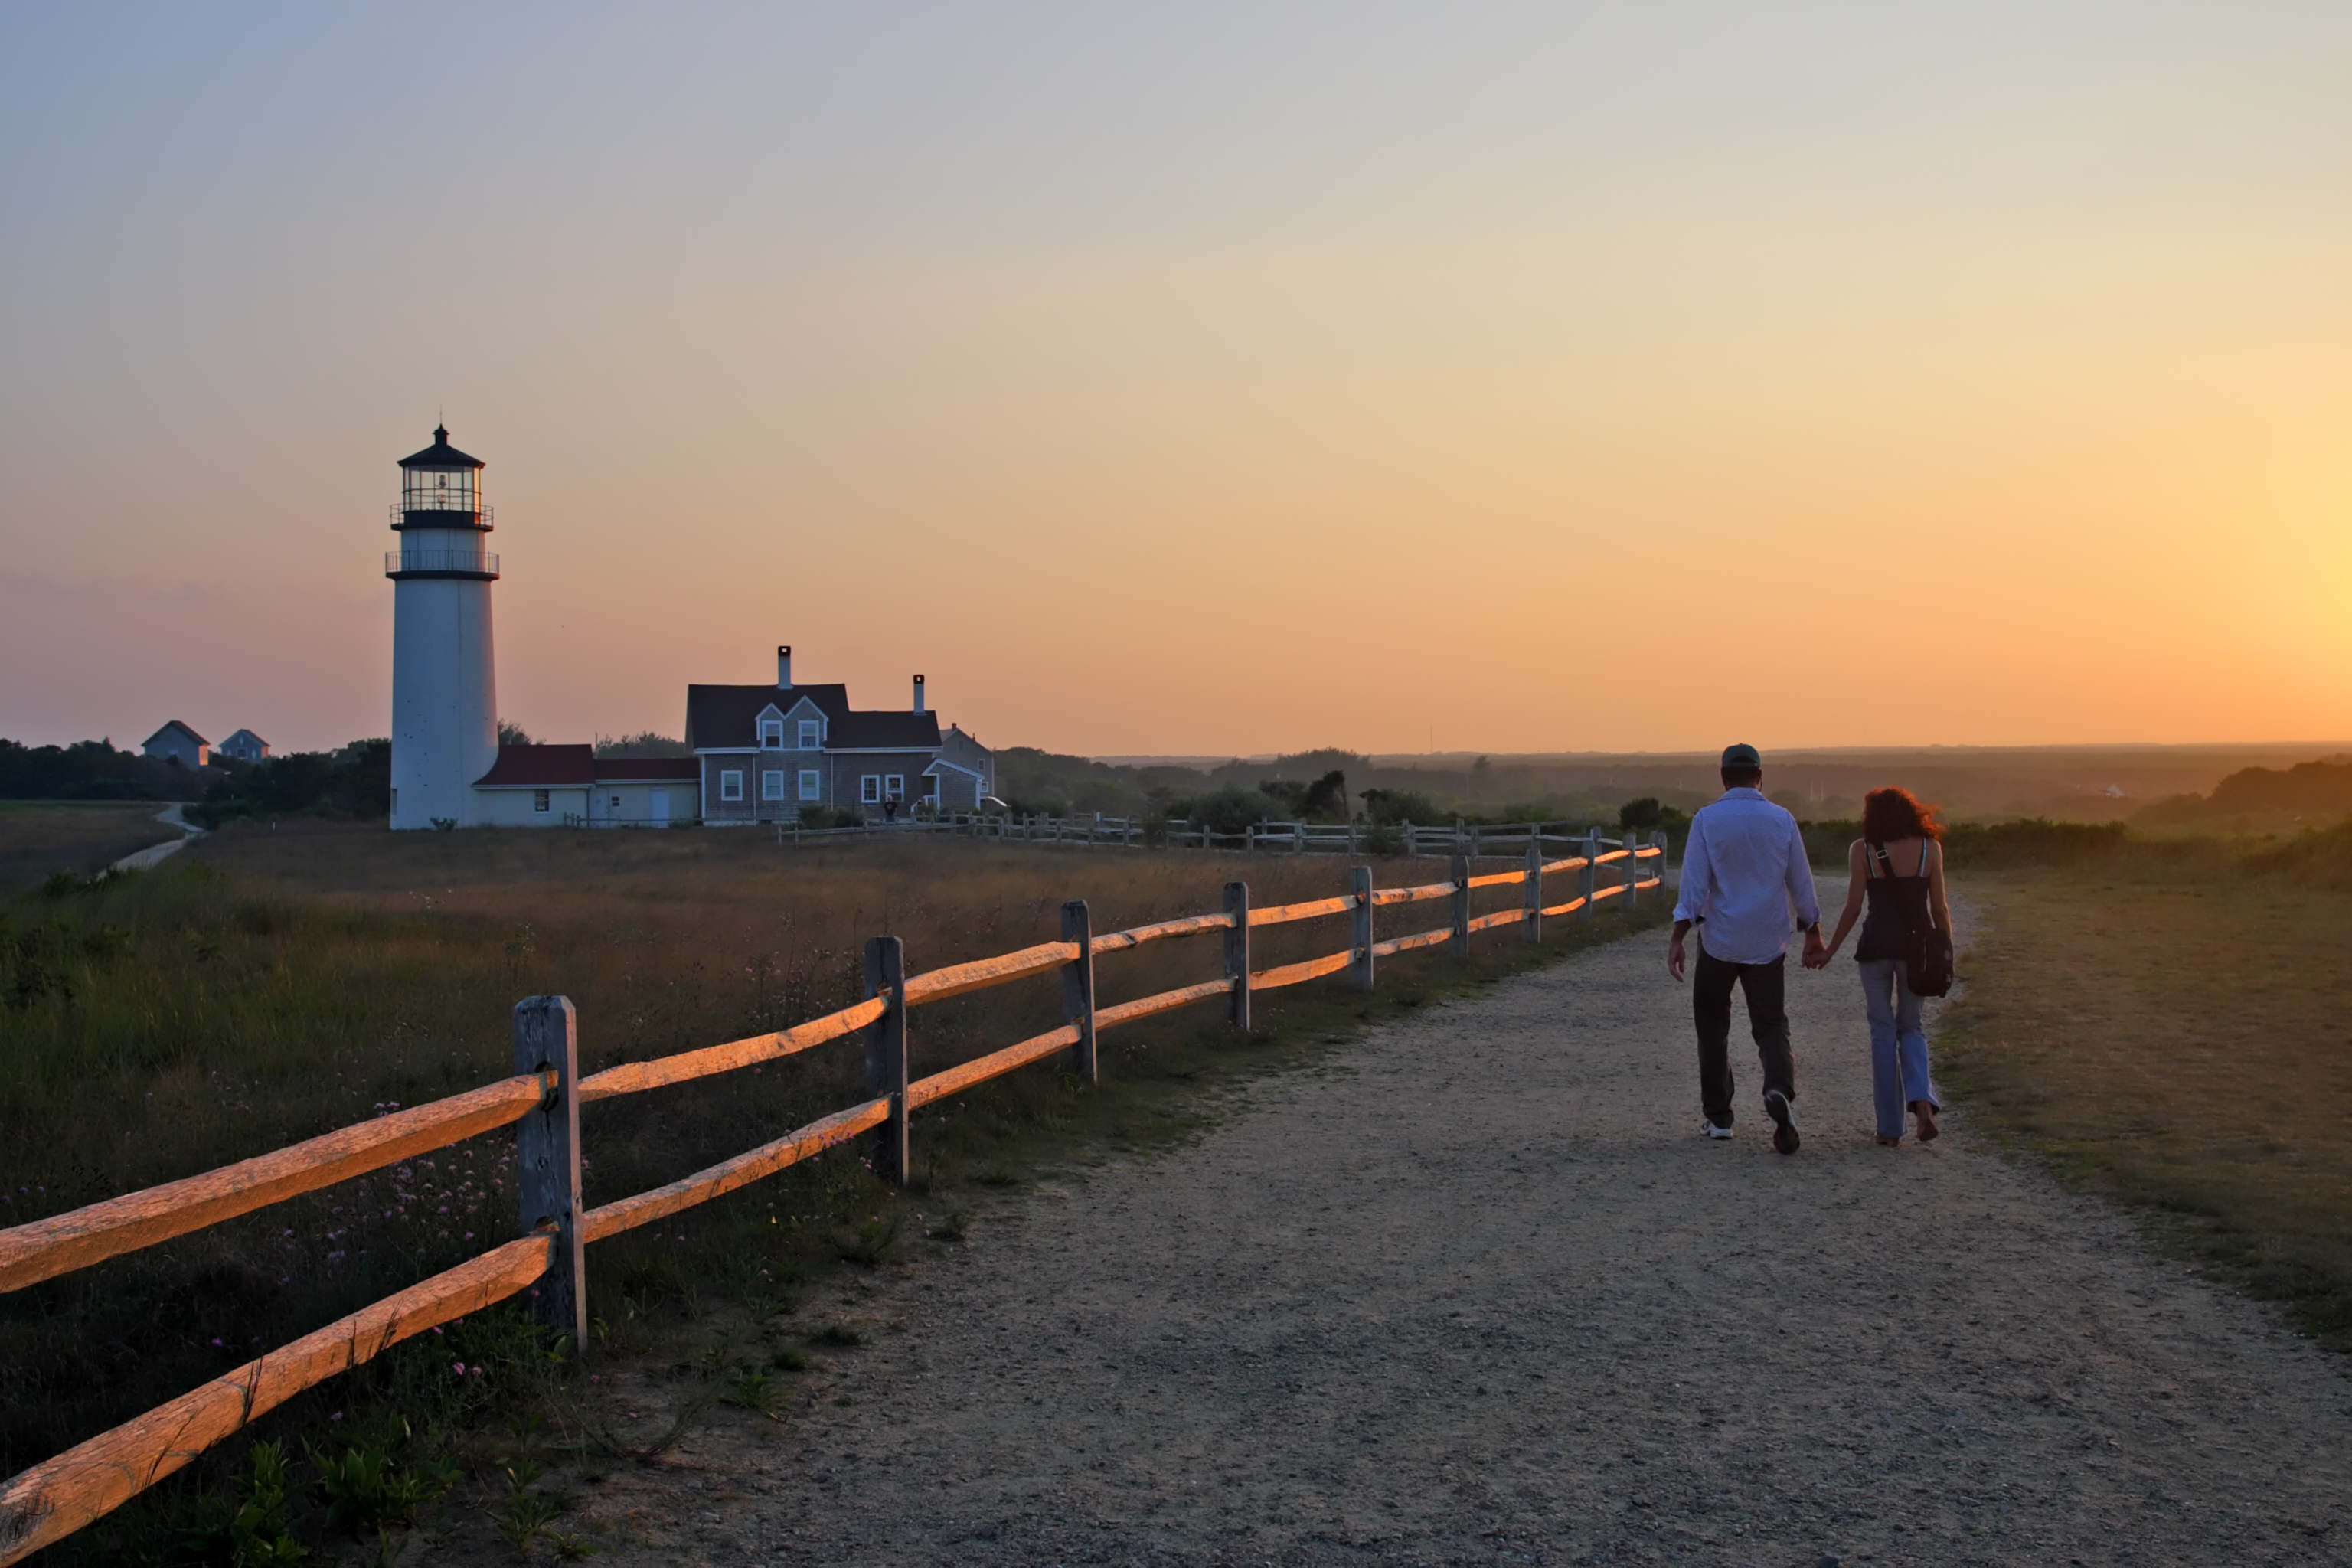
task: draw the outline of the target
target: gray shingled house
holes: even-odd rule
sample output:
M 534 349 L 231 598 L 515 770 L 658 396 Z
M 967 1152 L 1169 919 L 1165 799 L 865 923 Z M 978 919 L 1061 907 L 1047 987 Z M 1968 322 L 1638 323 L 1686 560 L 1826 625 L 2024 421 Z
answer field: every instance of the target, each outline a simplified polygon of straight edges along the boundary
M 777 649 L 778 675 L 773 685 L 689 685 L 685 740 L 699 764 L 702 818 L 709 826 L 792 821 L 807 805 L 879 814 L 886 800 L 907 806 L 926 799 L 942 810 L 971 810 L 990 793 L 993 758 L 971 736 L 952 726 L 944 733 L 925 702 L 922 675 L 914 676 L 912 707 L 903 710 L 852 710 L 844 684 L 794 684 L 788 645 Z

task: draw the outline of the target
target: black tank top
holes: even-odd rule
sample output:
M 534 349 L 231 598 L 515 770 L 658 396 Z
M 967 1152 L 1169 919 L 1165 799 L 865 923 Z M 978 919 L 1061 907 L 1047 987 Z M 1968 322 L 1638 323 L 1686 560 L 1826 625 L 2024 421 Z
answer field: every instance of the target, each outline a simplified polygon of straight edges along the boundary
M 1865 865 L 1869 879 L 1866 884 L 1867 910 L 1855 952 L 1856 962 L 1901 961 L 1906 957 L 1906 929 L 1927 930 L 1932 923 L 1929 904 L 1930 885 L 1927 870 L 1927 843 L 1922 841 L 1917 872 L 1910 876 L 1895 877 L 1882 844 L 1866 845 Z

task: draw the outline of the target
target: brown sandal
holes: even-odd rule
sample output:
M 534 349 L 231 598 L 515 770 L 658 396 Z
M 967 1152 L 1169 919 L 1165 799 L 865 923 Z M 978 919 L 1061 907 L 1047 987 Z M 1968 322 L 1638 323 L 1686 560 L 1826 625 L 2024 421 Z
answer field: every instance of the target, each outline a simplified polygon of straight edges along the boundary
M 1913 1101 L 1910 1106 L 1917 1124 L 1916 1137 L 1923 1142 L 1933 1141 L 1940 1134 L 1935 1118 L 1936 1108 L 1932 1102 L 1922 1100 Z

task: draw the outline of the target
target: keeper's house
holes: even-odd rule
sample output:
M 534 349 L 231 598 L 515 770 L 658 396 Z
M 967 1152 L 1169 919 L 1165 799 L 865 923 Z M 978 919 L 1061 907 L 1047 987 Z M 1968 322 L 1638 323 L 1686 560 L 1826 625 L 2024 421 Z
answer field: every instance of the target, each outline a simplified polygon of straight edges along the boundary
M 665 826 L 694 823 L 698 816 L 698 764 L 694 758 L 598 758 L 589 744 L 501 745 L 493 769 L 474 784 L 478 824 L 497 826 Z
M 922 675 L 913 677 L 912 706 L 907 710 L 852 710 L 842 684 L 795 685 L 789 646 L 777 649 L 777 679 L 772 685 L 689 685 L 685 738 L 698 765 L 702 820 L 711 826 L 793 821 L 807 805 L 877 814 L 887 800 L 906 806 L 923 800 L 942 810 L 971 810 L 992 793 L 992 756 L 971 737 L 952 725 L 944 733 L 926 704 Z

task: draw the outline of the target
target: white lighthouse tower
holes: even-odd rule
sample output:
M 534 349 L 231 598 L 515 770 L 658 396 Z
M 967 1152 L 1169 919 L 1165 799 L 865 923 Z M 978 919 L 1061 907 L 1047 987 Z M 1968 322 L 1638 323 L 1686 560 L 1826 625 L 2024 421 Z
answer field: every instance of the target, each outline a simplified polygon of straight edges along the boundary
M 484 463 L 449 446 L 446 427 L 436 427 L 433 446 L 401 460 L 402 495 L 392 510 L 392 528 L 400 534 L 400 550 L 386 554 L 384 570 L 394 584 L 391 826 L 395 830 L 471 826 L 478 820 L 473 786 L 497 762 L 498 747 L 490 585 L 499 577 L 499 557 L 486 549 L 493 511 L 482 501 L 479 474 Z

